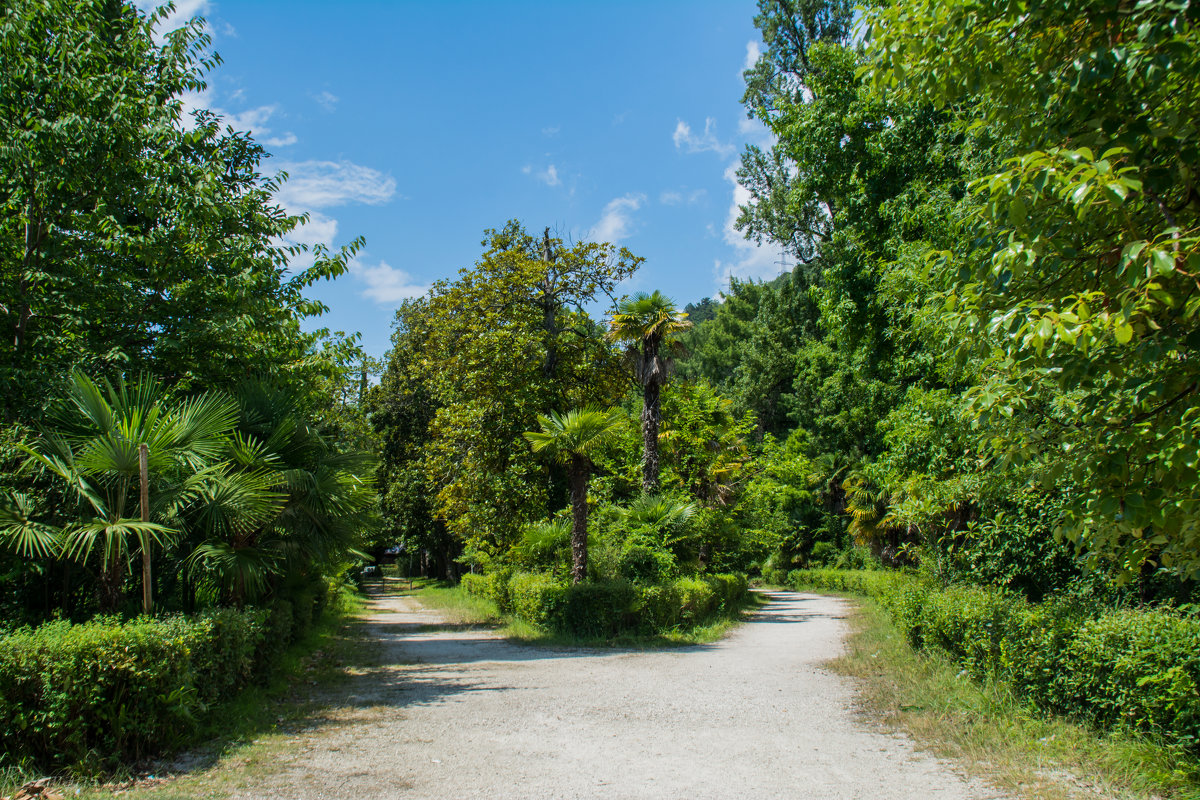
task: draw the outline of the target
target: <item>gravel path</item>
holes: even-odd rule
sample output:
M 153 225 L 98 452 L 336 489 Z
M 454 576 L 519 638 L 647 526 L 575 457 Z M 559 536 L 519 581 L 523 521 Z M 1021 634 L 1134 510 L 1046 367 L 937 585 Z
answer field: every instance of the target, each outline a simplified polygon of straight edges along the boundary
M 999 797 L 992 789 L 960 778 L 947 764 L 916 750 L 906 738 L 874 731 L 854 717 L 850 683 L 819 666 L 838 653 L 845 630 L 843 601 L 821 596 L 778 591 L 762 612 L 717 644 L 648 652 L 544 649 L 507 643 L 483 631 L 451 628 L 429 629 L 440 620 L 408 597 L 378 598 L 370 624 L 386 648 L 385 666 L 351 685 L 328 716 L 301 736 L 295 750 L 282 757 L 245 798 L 461 799 L 472 798 L 736 798 L 980 800 Z

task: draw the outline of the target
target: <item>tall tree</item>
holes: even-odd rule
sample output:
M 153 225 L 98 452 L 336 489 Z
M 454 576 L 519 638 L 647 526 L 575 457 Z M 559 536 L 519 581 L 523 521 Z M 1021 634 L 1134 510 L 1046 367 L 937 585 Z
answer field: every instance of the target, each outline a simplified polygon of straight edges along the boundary
M 303 294 L 314 281 L 342 274 L 354 246 L 334 255 L 318 247 L 312 267 L 288 273 L 288 260 L 297 250 L 278 243 L 304 220 L 287 214 L 271 200 L 280 182 L 260 174 L 265 151 L 247 135 L 227 128 L 216 114 L 200 111 L 186 118 L 180 96 L 203 88 L 205 72 L 217 62 L 199 20 L 158 39 L 154 29 L 168 12 L 140 13 L 130 4 L 108 0 L 18 0 L 0 6 L 0 216 L 0 407 L 5 422 L 44 407 L 59 379 L 73 367 L 109 377 L 151 369 L 172 385 L 228 385 L 251 373 L 309 373 L 317 337 L 301 331 L 301 321 L 325 308 Z
M 626 419 L 619 409 L 605 412 L 595 408 L 586 408 L 571 411 L 561 415 L 552 411 L 547 415 L 538 415 L 540 431 L 523 433 L 533 451 L 542 453 L 567 467 L 570 481 L 570 496 L 573 520 L 571 538 L 572 562 L 572 583 L 578 583 L 587 577 L 587 527 L 588 513 L 587 496 L 588 484 L 593 465 L 591 455 L 614 437 Z
M 972 395 L 986 445 L 999 464 L 1043 463 L 1040 478 L 1082 487 L 1067 507 L 1061 531 L 1127 578 L 1148 565 L 1200 577 L 1200 467 L 1195 456 L 1200 438 L 1200 128 L 1200 32 L 1197 3 L 1162 0 L 1017 4 L 996 0 L 979 0 L 934 6 L 919 0 L 877 6 L 866 15 L 872 83 L 895 98 L 947 108 L 965 134 L 1001 137 L 1010 159 L 977 172 L 971 188 L 980 208 L 956 242 L 940 248 L 933 263 L 944 290 L 934 301 L 983 361 L 983 383 Z
M 546 233 L 534 238 L 513 220 L 500 230 L 487 230 L 482 258 L 453 281 L 439 281 L 425 298 L 404 307 L 389 369 L 407 372 L 408 387 L 421 386 L 421 396 L 395 384 L 395 391 L 432 413 L 420 454 L 426 484 L 433 493 L 433 513 L 474 555 L 482 559 L 508 549 L 527 523 L 565 505 L 568 486 L 561 466 L 545 464 L 530 451 L 522 437 L 543 410 L 614 404 L 625 385 L 618 358 L 604 340 L 603 329 L 581 309 L 592 301 L 613 296 L 617 284 L 635 270 L 643 260 L 611 245 L 583 242 L 570 245 Z M 416 421 L 403 412 L 392 417 L 402 426 Z M 414 475 L 405 468 L 393 473 L 396 478 Z
M 669 379 L 672 367 L 669 351 L 678 340 L 677 335 L 691 327 L 686 313 L 678 310 L 673 301 L 656 290 L 649 294 L 640 292 L 620 303 L 610 322 L 609 339 L 627 345 L 627 351 L 633 362 L 634 377 L 643 389 L 643 407 L 641 415 L 643 438 L 643 491 L 647 494 L 656 494 L 659 484 L 659 431 L 661 423 L 661 390 Z

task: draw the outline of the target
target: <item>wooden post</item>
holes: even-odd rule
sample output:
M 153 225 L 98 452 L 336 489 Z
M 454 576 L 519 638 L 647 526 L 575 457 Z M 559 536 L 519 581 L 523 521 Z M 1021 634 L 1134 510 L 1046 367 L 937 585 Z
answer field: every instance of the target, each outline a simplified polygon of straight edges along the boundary
M 143 611 L 146 615 L 153 611 L 151 561 L 150 544 L 151 540 L 148 530 L 143 535 L 142 561 L 143 571 Z M 141 521 L 145 523 L 150 522 L 149 507 L 148 461 L 148 445 L 143 443 L 139 445 L 140 503 Z

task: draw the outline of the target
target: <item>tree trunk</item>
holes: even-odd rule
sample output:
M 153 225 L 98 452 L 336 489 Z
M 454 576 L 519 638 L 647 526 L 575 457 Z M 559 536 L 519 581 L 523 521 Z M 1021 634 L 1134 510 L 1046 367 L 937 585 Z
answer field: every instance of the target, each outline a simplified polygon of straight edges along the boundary
M 661 418 L 661 386 L 656 383 L 650 383 L 644 386 L 644 399 L 641 420 L 644 444 L 642 468 L 643 476 L 643 492 L 648 495 L 657 493 L 659 488 L 659 429 Z
M 115 612 L 120 608 L 123 598 L 123 566 L 119 559 L 113 558 L 102 565 L 99 583 L 99 591 L 101 608 L 106 612 Z
M 147 531 L 143 536 L 142 559 L 143 607 L 143 613 L 149 615 L 153 611 L 151 559 L 151 538 Z M 148 446 L 143 442 L 139 447 L 140 507 L 141 522 L 149 523 L 148 450 Z
M 586 459 L 576 456 L 571 463 L 571 497 L 573 520 L 571 541 L 572 553 L 572 583 L 576 584 L 586 579 L 588 554 L 587 527 L 588 508 L 587 503 L 587 494 L 590 466 Z

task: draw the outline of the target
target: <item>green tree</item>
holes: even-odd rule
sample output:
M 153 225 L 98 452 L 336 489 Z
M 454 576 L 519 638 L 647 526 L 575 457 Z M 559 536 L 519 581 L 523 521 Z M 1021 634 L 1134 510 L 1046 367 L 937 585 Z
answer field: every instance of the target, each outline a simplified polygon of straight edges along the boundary
M 317 247 L 312 267 L 288 273 L 288 262 L 300 249 L 278 243 L 305 220 L 285 213 L 271 199 L 280 183 L 259 173 L 264 150 L 247 135 L 228 128 L 210 111 L 184 118 L 181 94 L 203 89 L 205 73 L 217 63 L 198 19 L 156 42 L 154 30 L 167 11 L 143 15 L 130 4 L 106 0 L 16 0 L 0 9 L 0 305 L 0 417 L 7 423 L 44 408 L 60 378 L 73 368 L 111 377 L 151 370 L 171 386 L 228 386 L 250 373 L 290 374 L 301 380 L 324 365 L 311 357 L 320 337 L 301 331 L 301 321 L 325 309 L 303 293 L 315 281 L 340 275 L 358 242 L 335 255 Z
M 413 485 L 411 468 L 419 457 L 425 485 L 432 491 L 432 515 L 469 550 L 468 558 L 483 560 L 507 551 L 527 524 L 565 505 L 569 487 L 563 467 L 539 460 L 521 437 L 543 410 L 615 403 L 625 386 L 618 358 L 605 341 L 602 329 L 581 308 L 592 301 L 613 296 L 617 283 L 635 270 L 642 260 L 610 245 L 584 242 L 569 246 L 545 232 L 535 239 L 514 220 L 500 230 L 487 230 L 483 255 L 472 269 L 464 269 L 456 280 L 437 282 L 429 295 L 402 308 L 389 368 L 397 378 L 385 382 L 396 398 L 378 400 L 394 423 L 412 433 L 411 445 L 396 449 L 392 485 L 383 490 L 388 498 L 401 478 Z M 385 418 L 379 418 L 384 439 L 391 437 Z M 428 414 L 425 437 L 416 434 Z
M 585 579 L 587 574 L 587 523 L 588 515 L 587 494 L 589 478 L 593 467 L 591 456 L 618 432 L 626 420 L 621 410 L 602 411 L 591 407 L 569 411 L 561 415 L 552 411 L 547 415 L 539 415 L 538 420 L 541 431 L 523 433 L 534 452 L 542 453 L 567 467 L 570 481 L 570 495 L 573 520 L 571 538 L 572 562 L 572 582 L 577 583 Z
M 619 343 L 625 343 L 631 360 L 635 379 L 643 387 L 643 406 L 641 416 L 643 439 L 643 493 L 656 494 L 659 484 L 659 430 L 661 423 L 661 392 L 671 373 L 672 361 L 668 354 L 680 333 L 690 328 L 686 313 L 678 310 L 673 301 L 657 291 L 650 294 L 640 292 L 620 303 L 610 322 L 609 339 Z
M 1200 498 L 1197 494 L 1200 427 L 1200 196 L 1196 187 L 1200 164 L 1200 41 L 1195 4 L 1152 0 L 1132 4 L 1115 0 L 1029 4 L 982 0 L 943 5 L 907 0 L 876 7 L 866 15 L 872 82 L 896 98 L 944 108 L 968 137 L 992 136 L 1005 144 L 1007 161 L 977 171 L 971 188 L 980 208 L 956 243 L 940 247 L 932 265 L 945 290 L 934 300 L 983 364 L 981 385 L 972 393 L 974 411 L 997 465 L 1039 463 L 1039 481 L 1084 487 L 1065 508 L 1061 531 L 1127 579 L 1145 567 L 1164 567 L 1186 577 L 1200 574 Z

